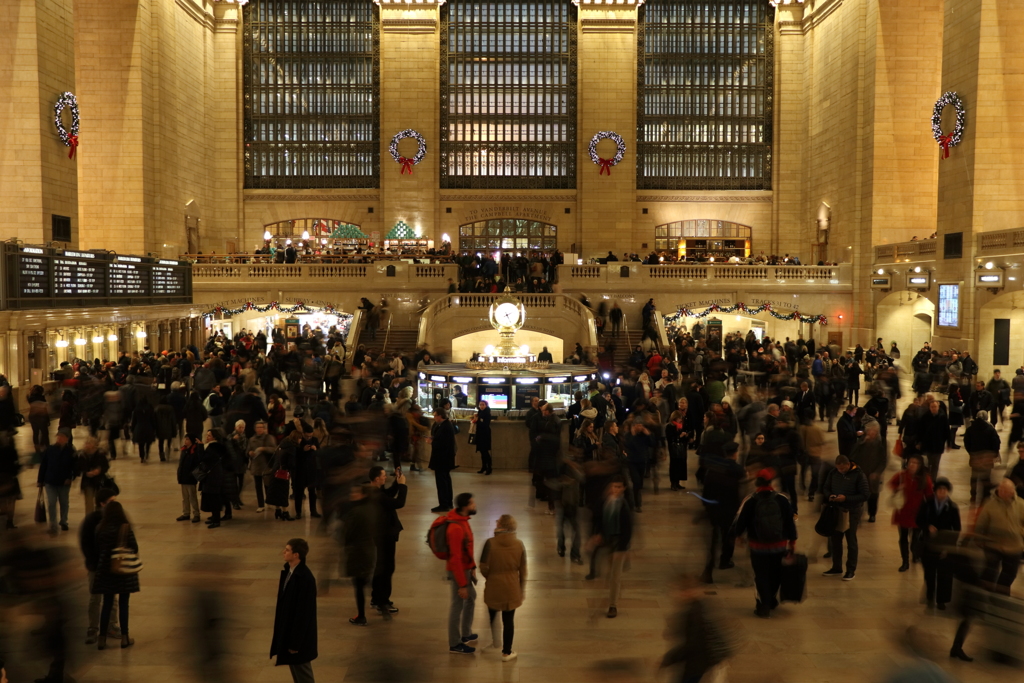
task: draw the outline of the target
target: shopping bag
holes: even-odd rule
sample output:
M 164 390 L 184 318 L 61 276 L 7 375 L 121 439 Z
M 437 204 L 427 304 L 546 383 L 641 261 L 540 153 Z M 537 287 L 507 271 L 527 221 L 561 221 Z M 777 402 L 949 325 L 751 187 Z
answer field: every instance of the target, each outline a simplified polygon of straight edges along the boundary
M 44 524 L 47 520 L 46 506 L 44 500 L 44 489 L 39 487 L 35 511 L 34 521 L 39 524 Z

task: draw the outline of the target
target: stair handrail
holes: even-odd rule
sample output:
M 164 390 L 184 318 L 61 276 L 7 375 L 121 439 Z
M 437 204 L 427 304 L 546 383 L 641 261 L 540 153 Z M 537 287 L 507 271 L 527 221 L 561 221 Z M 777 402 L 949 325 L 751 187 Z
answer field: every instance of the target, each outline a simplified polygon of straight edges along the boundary
M 387 346 L 391 329 L 392 324 L 393 316 L 389 310 L 385 339 L 382 349 L 382 354 L 387 352 Z

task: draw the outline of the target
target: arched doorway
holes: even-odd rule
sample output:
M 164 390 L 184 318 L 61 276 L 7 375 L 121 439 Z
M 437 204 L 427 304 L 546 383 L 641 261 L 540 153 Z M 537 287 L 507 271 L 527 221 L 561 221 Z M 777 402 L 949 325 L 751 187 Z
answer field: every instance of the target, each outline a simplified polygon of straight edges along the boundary
M 887 351 L 894 340 L 897 344 L 905 364 L 926 342 L 931 342 L 935 323 L 935 304 L 923 294 L 909 291 L 891 292 L 876 305 L 876 335 L 883 338 L 883 343 Z
M 537 251 L 554 252 L 557 246 L 557 226 L 537 221 L 511 218 L 503 218 L 476 222 L 462 225 L 459 231 L 460 240 L 459 247 L 461 251 Z

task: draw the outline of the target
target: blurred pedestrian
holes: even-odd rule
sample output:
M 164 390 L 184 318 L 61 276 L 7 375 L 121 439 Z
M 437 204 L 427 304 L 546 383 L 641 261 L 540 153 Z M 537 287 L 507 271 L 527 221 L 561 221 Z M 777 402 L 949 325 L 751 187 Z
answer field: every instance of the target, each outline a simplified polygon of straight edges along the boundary
M 919 455 L 911 455 L 906 462 L 906 469 L 895 474 L 886 485 L 894 494 L 893 509 L 893 523 L 898 527 L 899 545 L 902 561 L 899 571 L 904 572 L 910 568 L 911 557 L 915 563 L 920 559 L 921 531 L 917 523 L 918 512 L 924 500 L 933 496 L 933 487 L 932 480 L 924 466 Z
M 923 543 L 922 565 L 924 570 L 926 589 L 926 600 L 929 607 L 935 604 L 941 611 L 952 600 L 953 571 L 952 564 L 945 552 L 948 547 L 957 545 L 961 529 L 960 511 L 956 504 L 950 497 L 951 485 L 947 478 L 938 478 L 935 483 L 933 497 L 925 500 L 918 509 L 916 521 Z
M 516 659 L 517 653 L 512 649 L 514 634 L 514 611 L 523 604 L 527 577 L 527 563 L 525 546 L 516 536 L 517 522 L 511 515 L 505 514 L 498 519 L 493 537 L 487 540 L 483 547 L 480 560 L 480 570 L 486 581 L 484 592 L 484 601 L 488 609 L 492 638 L 492 649 L 501 649 L 503 663 Z
M 37 478 L 38 488 L 45 488 L 50 535 L 56 535 L 58 527 L 57 511 L 58 503 L 60 507 L 59 528 L 67 532 L 68 526 L 69 496 L 72 482 L 75 476 L 75 452 L 71 442 L 72 437 L 70 428 L 60 427 L 54 442 L 43 451 Z
M 367 483 L 362 485 L 353 486 L 350 493 L 350 504 L 342 519 L 342 528 L 346 575 L 352 579 L 356 600 L 357 616 L 348 620 L 351 625 L 367 626 L 365 612 L 365 590 L 372 580 L 377 557 L 377 544 L 379 509 L 371 498 L 375 491 L 373 484 Z
M 985 553 L 985 567 L 982 573 L 982 581 L 994 591 L 1009 595 L 1011 586 L 1018 573 L 1024 548 L 1024 499 L 1017 497 L 1013 480 L 1003 479 L 982 508 L 975 525 L 974 533 L 977 543 Z
M 628 553 L 630 549 L 634 528 L 634 521 L 630 501 L 626 498 L 626 482 L 620 475 L 612 478 L 606 487 L 600 512 L 593 517 L 593 535 L 588 543 L 588 549 L 595 554 L 599 552 L 607 553 L 610 564 L 609 586 L 610 596 L 607 618 L 617 618 L 617 601 L 621 588 L 621 578 Z M 584 578 L 590 580 L 597 577 L 593 571 Z M 597 567 L 597 562 L 593 561 L 592 566 Z
M 400 533 L 403 529 L 397 511 L 405 506 L 408 490 L 404 474 L 399 469 L 391 486 L 386 488 L 387 474 L 383 467 L 375 466 L 370 469 L 369 476 L 370 482 L 375 488 L 374 502 L 379 508 L 378 516 L 377 555 L 372 584 L 371 607 L 377 610 L 388 621 L 398 610 L 391 601 L 392 579 L 395 569 L 395 556 Z
M 102 595 L 91 592 L 95 582 L 99 557 L 96 539 L 96 529 L 103 517 L 104 509 L 109 502 L 116 500 L 114 492 L 109 489 L 100 489 L 95 496 L 96 509 L 89 511 L 81 524 L 79 532 L 79 545 L 85 559 L 90 595 L 88 606 L 88 625 L 85 644 L 90 645 L 98 641 Z M 120 630 L 116 595 L 111 612 L 111 620 L 107 636 L 120 638 Z
M 716 670 L 723 668 L 727 659 L 731 656 L 733 648 L 722 621 L 713 614 L 710 602 L 705 596 L 705 590 L 697 578 L 689 575 L 683 575 L 671 583 L 672 596 L 676 602 L 678 610 L 669 620 L 665 633 L 665 638 L 677 643 L 662 659 L 661 668 L 682 665 L 672 680 L 678 683 L 697 683 L 703 680 L 718 680 Z

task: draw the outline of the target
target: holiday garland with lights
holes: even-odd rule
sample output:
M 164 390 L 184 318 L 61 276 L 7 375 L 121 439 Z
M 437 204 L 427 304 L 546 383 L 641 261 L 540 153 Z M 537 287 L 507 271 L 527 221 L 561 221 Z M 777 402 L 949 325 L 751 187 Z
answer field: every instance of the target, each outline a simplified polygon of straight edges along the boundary
M 396 134 L 392 139 L 389 148 L 390 153 L 394 160 L 402 166 L 401 173 L 411 175 L 413 171 L 412 167 L 420 163 L 426 155 L 427 151 L 427 145 L 423 136 L 414 129 L 405 129 Z M 398 145 L 401 140 L 408 138 L 414 138 L 418 144 L 418 149 L 416 154 L 411 159 L 400 155 L 398 151 Z
M 933 136 L 942 149 L 942 158 L 949 158 L 949 148 L 957 145 L 961 142 L 966 120 L 965 107 L 955 91 L 946 91 L 939 99 L 933 108 L 932 123 Z M 956 112 L 956 121 L 953 131 L 949 135 L 944 134 L 941 127 L 942 111 L 948 105 L 953 106 Z
M 79 123 L 80 125 L 79 111 L 75 95 L 70 92 L 63 92 L 54 105 L 54 120 L 58 135 L 65 146 L 70 147 L 69 159 L 74 157 L 78 145 Z M 70 133 L 64 126 L 61 117 L 65 107 L 70 110 L 72 120 Z
M 626 151 L 626 146 L 624 141 L 621 136 L 612 131 L 601 131 L 594 135 L 591 140 L 589 146 L 589 154 L 592 162 L 600 167 L 599 175 L 610 174 L 611 167 L 619 164 L 622 160 Z M 597 145 L 603 139 L 611 139 L 616 145 L 616 153 L 614 157 L 610 159 L 601 158 L 597 153 Z
M 403 221 L 399 220 L 387 234 L 385 239 L 390 240 L 407 240 L 416 239 L 416 233 L 410 226 Z
M 681 308 L 674 314 L 665 317 L 666 325 L 677 322 L 680 318 L 685 317 L 703 319 L 713 313 L 730 314 L 739 312 L 751 315 L 767 312 L 776 319 L 787 321 L 797 320 L 803 323 L 823 325 L 829 324 L 826 316 L 821 314 L 815 315 L 801 315 L 798 310 L 788 314 L 782 314 L 775 311 L 770 304 L 763 304 L 759 306 L 752 307 L 741 302 L 728 307 L 722 307 L 717 304 L 713 304 L 709 307 L 699 312 L 686 308 Z

